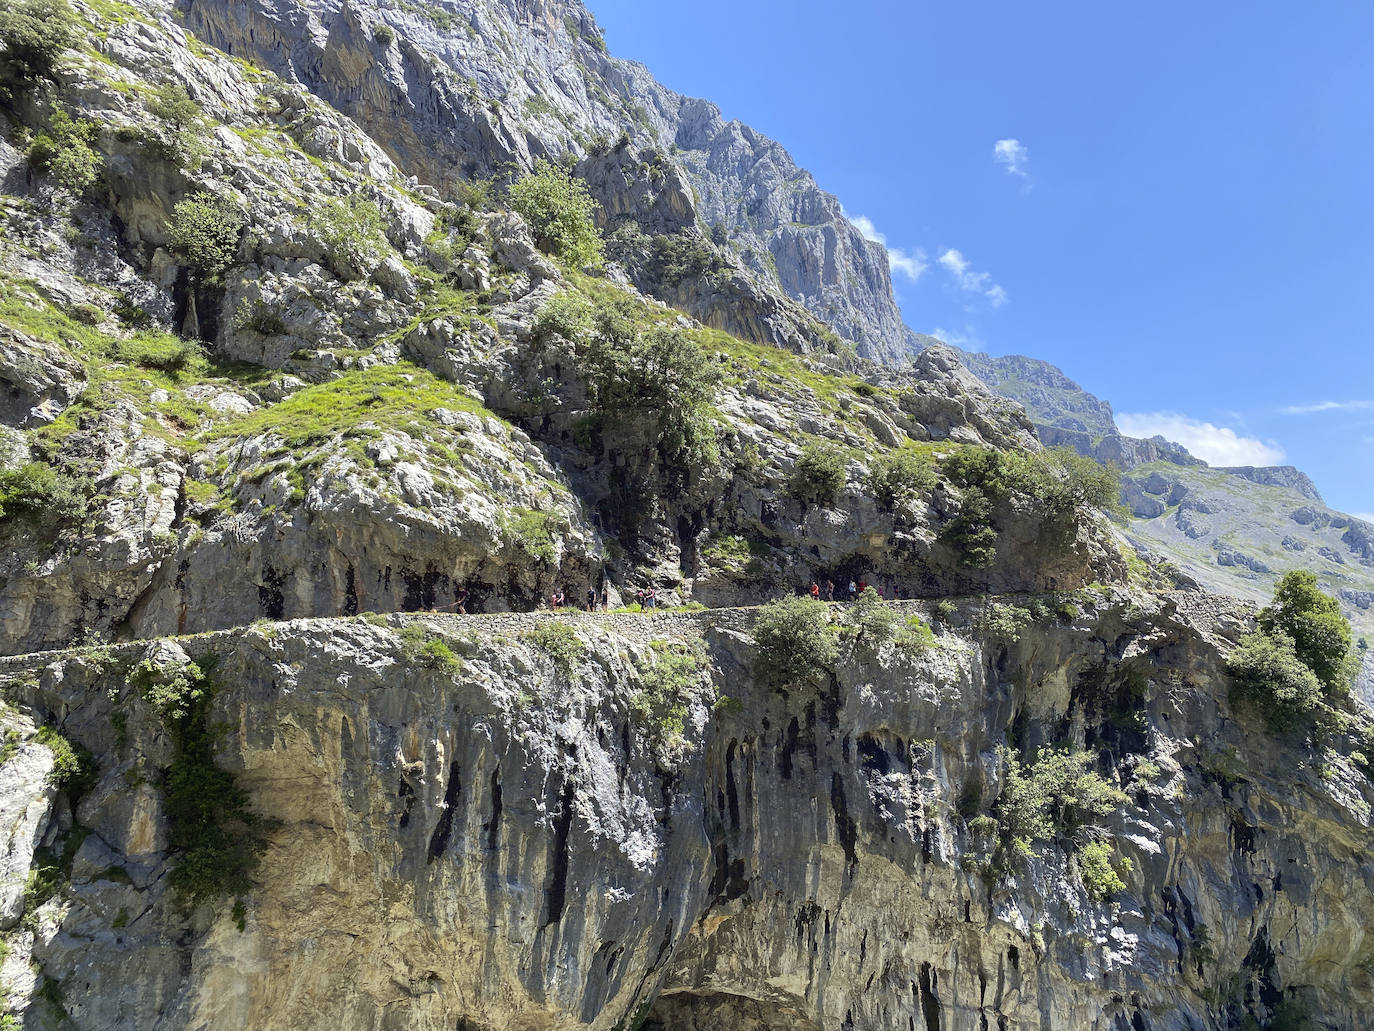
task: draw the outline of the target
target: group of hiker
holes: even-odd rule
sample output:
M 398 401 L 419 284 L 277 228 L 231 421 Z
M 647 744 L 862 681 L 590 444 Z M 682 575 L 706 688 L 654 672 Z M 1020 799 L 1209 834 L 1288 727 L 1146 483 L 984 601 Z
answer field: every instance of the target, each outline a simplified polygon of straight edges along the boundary
M 808 593 L 813 600 L 823 600 L 829 602 L 840 600 L 853 601 L 866 590 L 870 587 L 874 589 L 879 599 L 884 599 L 884 590 L 882 586 L 877 584 L 870 585 L 865 579 L 850 580 L 842 598 L 836 599 L 836 584 L 831 580 L 827 579 L 823 589 L 816 580 L 811 582 Z M 894 590 L 894 600 L 897 595 Z
M 594 588 L 588 588 L 585 595 L 585 604 L 581 607 L 583 611 L 607 611 L 609 607 L 609 587 L 603 587 L 599 592 Z M 656 609 L 658 605 L 657 587 L 651 587 L 635 590 L 633 599 L 644 610 Z M 566 591 L 560 589 L 554 591 L 548 600 L 548 607 L 554 611 L 574 607 L 568 600 Z

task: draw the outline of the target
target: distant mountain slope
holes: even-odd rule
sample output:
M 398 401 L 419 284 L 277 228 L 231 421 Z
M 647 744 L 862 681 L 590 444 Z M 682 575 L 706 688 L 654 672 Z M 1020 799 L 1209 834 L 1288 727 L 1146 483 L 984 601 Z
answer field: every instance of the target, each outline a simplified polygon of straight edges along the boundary
M 1123 477 L 1123 491 L 1134 514 L 1127 535 L 1139 549 L 1166 557 L 1191 577 L 1211 589 L 1260 602 L 1269 600 L 1276 579 L 1292 568 L 1315 572 L 1323 589 L 1338 597 L 1358 636 L 1374 640 L 1374 526 L 1326 507 L 1301 472 L 1288 485 L 1281 474 L 1266 483 L 1244 474 L 1279 470 L 1230 470 L 1156 462 L 1138 467 Z M 1374 698 L 1374 664 L 1362 648 L 1361 695 Z
M 1132 516 L 1127 536 L 1139 547 L 1175 563 L 1184 573 L 1211 589 L 1258 602 L 1269 600 L 1276 579 L 1291 568 L 1314 571 L 1324 589 L 1338 597 L 1357 634 L 1374 640 L 1374 526 L 1327 507 L 1311 478 L 1292 466 L 1211 468 L 1182 447 L 1159 436 L 1147 441 L 1122 435 L 1116 427 L 1110 404 L 1087 392 L 1051 363 L 1018 355 L 1000 356 L 961 351 L 962 360 L 992 391 L 1022 403 L 1045 444 L 1066 447 L 1123 468 L 1122 497 Z M 1361 694 L 1374 699 L 1374 662 L 1364 648 Z M 928 346 L 936 338 L 916 337 L 918 346 Z

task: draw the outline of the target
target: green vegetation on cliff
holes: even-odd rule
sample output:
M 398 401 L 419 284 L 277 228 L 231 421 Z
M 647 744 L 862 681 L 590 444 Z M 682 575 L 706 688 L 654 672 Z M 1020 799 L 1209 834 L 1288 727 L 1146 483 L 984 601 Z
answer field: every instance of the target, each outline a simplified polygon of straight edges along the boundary
M 1277 584 L 1272 604 L 1259 611 L 1257 632 L 1246 637 L 1228 659 L 1228 671 L 1235 680 L 1235 693 L 1257 709 L 1273 732 L 1279 733 L 1306 730 L 1330 704 L 1340 705 L 1346 701 L 1355 667 L 1349 621 L 1341 614 L 1335 599 L 1319 590 L 1313 573 L 1297 570 L 1285 574 Z
M 778 686 L 807 683 L 827 673 L 838 657 L 835 628 L 830 625 L 828 607 L 822 602 L 800 597 L 791 597 L 768 603 L 758 610 L 753 632 L 756 648 L 754 675 L 763 683 Z
M 59 59 L 64 51 L 77 45 L 79 37 L 74 15 L 66 0 L 9 0 L 0 11 L 0 71 L 10 80 L 21 84 L 54 78 Z
M 162 778 L 169 845 L 177 854 L 169 880 L 175 889 L 194 904 L 229 896 L 242 896 L 252 888 L 251 875 L 265 846 L 262 820 L 250 810 L 248 794 L 236 784 L 233 774 L 219 766 L 213 754 L 218 732 L 209 720 L 215 687 L 207 668 L 214 668 L 212 659 L 169 668 L 144 661 L 134 670 L 132 682 L 141 697 L 156 713 L 173 740 L 173 757 Z
M 1115 471 L 1063 448 L 1035 453 L 965 446 L 944 459 L 943 474 L 963 493 L 960 508 L 940 534 L 961 550 L 963 564 L 976 568 L 988 567 L 995 561 L 999 532 L 997 507 L 1018 498 L 1040 513 L 1050 542 L 1062 547 L 1072 542 L 1082 513 L 1093 508 L 1116 510 L 1119 480 Z
M 594 221 L 595 205 L 584 185 L 560 167 L 545 159 L 538 159 L 532 171 L 511 185 L 508 195 L 511 207 L 525 218 L 533 230 L 540 245 L 574 269 L 598 266 L 602 260 L 602 241 Z

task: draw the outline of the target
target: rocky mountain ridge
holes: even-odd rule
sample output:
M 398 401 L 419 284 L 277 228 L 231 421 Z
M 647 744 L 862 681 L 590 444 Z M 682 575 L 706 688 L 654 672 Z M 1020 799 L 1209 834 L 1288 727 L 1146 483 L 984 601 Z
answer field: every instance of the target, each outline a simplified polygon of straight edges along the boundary
M 1374 564 L 1367 543 L 1374 535 L 1369 523 L 1327 507 L 1312 479 L 1295 467 L 1211 467 L 1161 436 L 1148 440 L 1125 437 L 1117 430 L 1110 405 L 1082 389 L 1058 368 L 1037 359 L 960 351 L 960 359 L 994 392 L 1023 404 L 1041 440 L 1049 446 L 1063 446 L 1122 469 L 1122 499 L 1131 516 L 1130 539 L 1157 557 L 1168 561 L 1210 589 L 1258 602 L 1267 598 L 1279 576 L 1293 568 L 1314 571 L 1325 589 L 1337 597 L 1362 638 L 1374 636 L 1370 591 L 1374 589 Z M 1362 648 L 1361 693 L 1374 701 L 1374 658 Z
M 709 101 L 683 97 L 661 86 L 642 65 L 607 55 L 601 31 L 580 0 L 466 0 L 441 4 L 342 3 L 337 0 L 250 0 L 230 6 L 214 0 L 181 0 L 185 23 L 200 39 L 305 87 L 352 118 L 382 144 L 403 173 L 444 189 L 457 177 L 481 178 L 512 166 L 528 170 L 539 156 L 586 161 L 603 155 L 623 133 L 635 155 L 614 190 L 626 198 L 639 192 L 674 194 L 668 226 L 653 207 L 600 194 L 608 214 L 621 213 L 650 231 L 683 230 L 718 241 L 718 254 L 759 288 L 797 301 L 866 356 L 894 360 L 907 353 L 906 331 L 892 296 L 887 254 L 848 223 L 837 199 L 821 190 L 778 144 L 737 121 L 726 121 Z M 692 312 L 710 323 L 738 332 L 726 302 Z M 378 25 L 395 32 L 396 43 L 382 48 L 374 38 Z

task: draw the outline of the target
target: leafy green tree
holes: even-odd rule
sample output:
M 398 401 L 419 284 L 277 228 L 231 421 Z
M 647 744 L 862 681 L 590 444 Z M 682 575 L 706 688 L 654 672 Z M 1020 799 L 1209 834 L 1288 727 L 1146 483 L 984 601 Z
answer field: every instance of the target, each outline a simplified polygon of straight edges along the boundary
M 169 244 L 182 254 L 186 264 L 195 271 L 203 282 L 216 282 L 233 263 L 243 225 L 243 217 L 228 200 L 211 194 L 201 194 L 181 200 L 174 208 L 168 234 Z
M 1292 637 L 1280 629 L 1248 635 L 1227 659 L 1227 671 L 1235 682 L 1235 694 L 1251 703 L 1260 713 L 1271 731 L 1281 733 L 1303 729 L 1310 725 L 1322 703 L 1322 685 L 1318 677 L 1297 655 Z
M 382 260 L 389 246 L 384 231 L 381 211 L 375 203 L 352 196 L 349 200 L 331 199 L 313 215 L 312 228 L 325 247 L 330 266 L 343 280 L 365 279 Z
M 1086 890 L 1093 900 L 1100 903 L 1105 901 L 1115 894 L 1124 890 L 1126 886 L 1113 864 L 1114 853 L 1110 845 L 1105 842 L 1093 841 L 1083 846 L 1078 855 L 1079 870 Z
M 603 242 L 595 224 L 596 203 L 589 194 L 585 185 L 559 166 L 545 159 L 538 159 L 534 169 L 509 187 L 509 201 L 512 208 L 522 215 L 533 231 L 539 246 L 574 268 L 599 266 L 603 259 Z
M 43 462 L 31 462 L 17 468 L 0 472 L 0 521 L 21 515 L 35 522 L 52 523 L 79 516 L 84 512 L 89 488 L 86 482 L 74 478 Z
M 160 128 L 148 137 L 147 142 L 162 159 L 173 163 L 180 168 L 197 168 L 208 149 L 204 139 L 204 125 L 201 108 L 190 96 L 183 85 L 175 83 L 164 83 L 158 87 L 148 104 L 149 111 L 161 122 Z
M 883 599 L 879 597 L 872 586 L 865 588 L 845 611 L 844 620 L 845 630 L 856 639 L 871 645 L 879 645 L 895 638 L 902 626 L 901 619 Z
M 646 421 L 657 427 L 657 443 L 663 453 L 692 467 L 715 463 L 718 458 L 715 429 L 708 410 L 720 380 L 719 368 L 693 336 L 676 326 L 647 322 L 643 310 L 627 295 L 592 304 L 574 294 L 565 291 L 551 298 L 536 316 L 535 329 L 542 337 L 561 336 L 575 342 L 590 404 L 601 419 L 611 423 L 619 420 Z
M 940 538 L 954 545 L 960 551 L 960 564 L 973 568 L 988 568 L 995 562 L 999 535 L 992 523 L 992 503 L 985 492 L 977 487 L 970 486 L 964 490 L 959 509 L 955 516 L 939 533 Z
M 803 446 L 802 453 L 796 462 L 789 483 L 789 489 L 794 496 L 810 504 L 831 505 L 840 499 L 847 481 L 846 471 L 847 457 L 840 448 L 825 442 L 813 442 Z
M 1259 612 L 1258 621 L 1261 631 L 1270 635 L 1286 635 L 1291 641 L 1294 654 L 1316 677 L 1327 695 L 1342 696 L 1348 691 L 1355 667 L 1351 654 L 1352 636 L 1349 621 L 1341 614 L 1337 600 L 1321 591 L 1314 574 L 1305 570 L 1294 570 L 1285 574 L 1277 583 L 1272 603 Z
M 869 486 L 881 507 L 891 510 L 933 489 L 937 481 L 934 465 L 929 457 L 907 448 L 898 448 L 885 452 L 875 460 L 869 472 Z
M 58 61 L 64 51 L 77 45 L 81 38 L 74 14 L 66 0 L 9 0 L 0 7 L 0 66 L 9 78 L 22 82 L 54 80 Z
M 755 676 L 763 683 L 775 686 L 806 683 L 826 674 L 833 666 L 838 654 L 835 633 L 829 622 L 828 608 L 823 602 L 801 597 L 791 597 L 763 605 L 757 612 L 753 635 L 756 645 Z
M 48 125 L 34 137 L 28 151 L 29 161 L 34 170 L 48 176 L 68 192 L 78 197 L 87 192 L 99 180 L 104 161 L 92 147 L 97 135 L 97 126 L 91 121 L 74 119 L 65 111 L 59 109 L 54 111 Z
M 1091 768 L 1096 759 L 1092 753 L 1042 748 L 1029 766 L 1022 765 L 1013 753 L 1003 749 L 1006 771 L 1004 787 L 994 807 L 996 816 L 1004 834 L 1018 851 L 1029 855 L 1033 840 L 1052 840 L 1060 834 L 1073 836 L 1097 819 L 1118 810 L 1127 800 L 1127 796 L 1109 784 Z

